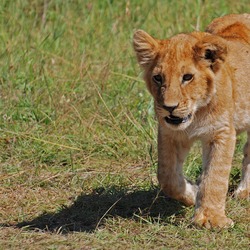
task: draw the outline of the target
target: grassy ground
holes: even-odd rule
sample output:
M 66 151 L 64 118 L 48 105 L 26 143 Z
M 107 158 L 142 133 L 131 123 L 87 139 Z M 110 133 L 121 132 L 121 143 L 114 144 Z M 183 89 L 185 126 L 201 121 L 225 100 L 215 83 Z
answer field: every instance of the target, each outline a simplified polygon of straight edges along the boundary
M 229 195 L 227 206 L 228 215 L 237 223 L 231 230 L 216 231 L 198 230 L 190 224 L 193 208 L 187 208 L 163 196 L 159 191 L 155 177 L 156 159 L 156 125 L 152 108 L 152 101 L 140 77 L 140 70 L 137 65 L 131 46 L 131 38 L 135 28 L 141 28 L 160 38 L 164 38 L 182 31 L 190 31 L 196 28 L 202 29 L 215 17 L 230 13 L 250 12 L 249 1 L 210 1 L 192 0 L 178 1 L 170 0 L 166 1 L 140 0 L 123 1 L 39 0 L 2 0 L 0 7 L 0 129 L 1 133 L 0 142 L 0 249 L 180 249 L 249 249 L 250 215 L 249 202 L 233 200 Z M 192 180 L 198 176 L 201 164 L 199 143 L 192 150 L 185 166 L 186 173 Z M 230 183 L 231 191 L 239 181 L 241 154 L 245 136 L 243 134 L 238 140 Z

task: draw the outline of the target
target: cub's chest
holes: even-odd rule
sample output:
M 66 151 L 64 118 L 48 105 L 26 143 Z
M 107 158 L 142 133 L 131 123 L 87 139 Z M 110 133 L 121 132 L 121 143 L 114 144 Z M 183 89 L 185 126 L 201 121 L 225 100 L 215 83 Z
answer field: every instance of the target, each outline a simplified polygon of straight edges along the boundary
M 209 135 L 214 133 L 214 132 L 223 130 L 224 128 L 234 126 L 233 122 L 232 117 L 229 111 L 225 111 L 222 115 L 215 115 L 211 113 L 207 112 L 203 112 L 202 114 L 197 114 L 191 125 L 186 129 L 186 132 L 189 138 L 200 138 L 209 136 Z

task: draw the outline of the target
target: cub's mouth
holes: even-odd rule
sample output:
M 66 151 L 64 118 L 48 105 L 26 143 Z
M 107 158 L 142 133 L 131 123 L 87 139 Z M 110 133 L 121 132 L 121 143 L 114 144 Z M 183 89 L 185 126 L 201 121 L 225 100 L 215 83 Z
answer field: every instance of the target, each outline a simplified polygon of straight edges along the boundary
M 172 115 L 165 117 L 165 121 L 170 124 L 177 125 L 182 124 L 180 123 L 185 123 L 190 120 L 190 119 L 192 116 L 191 112 L 188 116 L 184 117 L 180 118 L 182 117 L 177 117 Z

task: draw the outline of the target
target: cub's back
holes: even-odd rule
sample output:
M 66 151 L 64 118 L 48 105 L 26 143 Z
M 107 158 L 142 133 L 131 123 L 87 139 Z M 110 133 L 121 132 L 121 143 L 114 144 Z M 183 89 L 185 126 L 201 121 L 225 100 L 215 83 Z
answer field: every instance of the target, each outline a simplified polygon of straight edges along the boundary
M 206 31 L 213 34 L 218 35 L 228 40 L 238 40 L 250 44 L 250 14 L 231 14 L 225 16 L 214 19 L 212 23 L 207 27 Z
M 233 14 L 215 19 L 207 28 L 206 31 L 215 35 L 223 37 L 227 42 L 227 52 L 226 61 L 229 66 L 229 72 L 231 76 L 232 85 L 233 93 L 233 100 L 235 105 L 234 118 L 234 124 L 237 131 L 240 132 L 244 130 L 250 131 L 250 82 L 249 78 L 250 66 L 250 14 Z

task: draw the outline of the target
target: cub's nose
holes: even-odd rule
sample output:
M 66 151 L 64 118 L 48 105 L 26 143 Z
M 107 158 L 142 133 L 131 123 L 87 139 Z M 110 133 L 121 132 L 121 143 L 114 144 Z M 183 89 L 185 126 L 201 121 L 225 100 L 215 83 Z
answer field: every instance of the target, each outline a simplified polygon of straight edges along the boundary
M 171 106 L 163 105 L 163 108 L 169 112 L 171 113 L 175 110 L 173 109 L 176 109 L 178 105 Z

